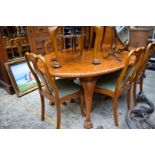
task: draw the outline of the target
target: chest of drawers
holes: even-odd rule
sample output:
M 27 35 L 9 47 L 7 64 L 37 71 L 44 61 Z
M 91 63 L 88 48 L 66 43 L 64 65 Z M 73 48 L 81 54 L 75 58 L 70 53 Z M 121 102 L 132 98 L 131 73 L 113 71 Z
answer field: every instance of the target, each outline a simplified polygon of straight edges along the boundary
M 31 27 L 27 27 L 28 32 L 29 42 L 31 46 L 31 52 L 38 54 L 40 54 L 44 55 L 45 53 L 45 42 L 49 40 L 50 40 L 50 38 L 48 32 L 48 27 L 46 26 L 29 26 Z

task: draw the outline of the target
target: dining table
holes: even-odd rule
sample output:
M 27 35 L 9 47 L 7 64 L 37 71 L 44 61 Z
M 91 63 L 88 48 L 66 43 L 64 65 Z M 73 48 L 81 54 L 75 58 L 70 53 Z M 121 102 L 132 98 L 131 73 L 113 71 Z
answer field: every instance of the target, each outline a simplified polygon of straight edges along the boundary
M 125 65 L 126 59 L 128 55 L 129 51 L 124 51 L 120 53 L 117 54 L 121 61 L 119 61 L 113 57 L 108 57 L 106 60 L 105 58 L 108 53 L 108 50 L 101 51 L 97 52 L 96 57 L 100 63 L 99 64 L 95 64 L 93 63 L 94 55 L 94 50 L 92 49 L 87 50 L 83 49 L 85 50 L 77 50 L 73 52 L 65 50 L 66 51 L 57 51 L 57 55 L 56 52 L 51 52 L 45 55 L 44 54 L 45 61 L 46 59 L 48 69 L 51 76 L 51 77 L 70 78 L 79 78 L 80 84 L 83 88 L 85 99 L 86 116 L 84 124 L 84 128 L 88 129 L 93 127 L 93 124 L 91 120 L 92 99 L 94 91 L 98 77 L 102 76 L 102 75 L 114 72 L 122 69 Z M 58 68 L 54 67 L 55 61 L 59 62 L 60 66 Z

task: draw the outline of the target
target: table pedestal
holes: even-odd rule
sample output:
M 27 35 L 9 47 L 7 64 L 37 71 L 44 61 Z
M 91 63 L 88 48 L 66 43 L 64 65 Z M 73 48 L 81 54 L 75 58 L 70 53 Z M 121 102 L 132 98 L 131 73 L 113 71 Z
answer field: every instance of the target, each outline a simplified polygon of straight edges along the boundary
M 89 129 L 93 127 L 93 125 L 90 118 L 90 115 L 92 107 L 92 98 L 96 83 L 97 79 L 98 78 L 92 77 L 85 77 L 87 78 L 82 78 L 81 77 L 80 82 L 84 90 L 85 97 L 86 113 L 86 118 L 85 122 L 84 127 L 85 128 Z

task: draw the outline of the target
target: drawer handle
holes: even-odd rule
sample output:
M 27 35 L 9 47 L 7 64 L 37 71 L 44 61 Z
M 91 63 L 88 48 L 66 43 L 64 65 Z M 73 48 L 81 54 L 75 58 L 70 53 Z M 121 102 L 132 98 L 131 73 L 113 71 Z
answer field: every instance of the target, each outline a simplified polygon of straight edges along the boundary
M 45 42 L 45 40 L 42 40 L 41 43 L 44 44 Z
M 39 31 L 42 32 L 43 30 L 43 28 L 39 28 Z

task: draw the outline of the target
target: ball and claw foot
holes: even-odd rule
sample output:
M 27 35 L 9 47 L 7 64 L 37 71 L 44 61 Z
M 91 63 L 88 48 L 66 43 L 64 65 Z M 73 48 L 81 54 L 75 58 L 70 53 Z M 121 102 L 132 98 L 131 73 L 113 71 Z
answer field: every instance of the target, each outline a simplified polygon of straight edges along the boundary
M 93 126 L 92 122 L 90 121 L 85 121 L 84 128 L 89 129 L 91 129 Z

